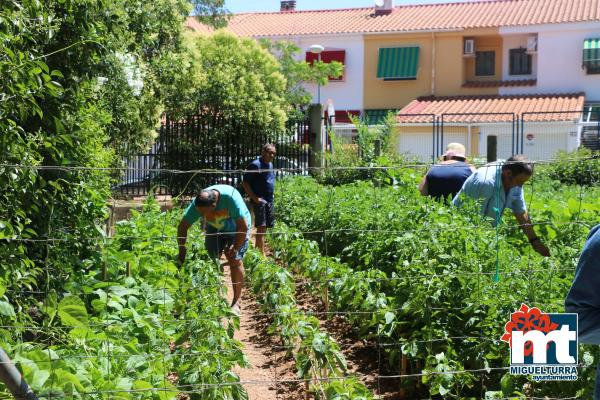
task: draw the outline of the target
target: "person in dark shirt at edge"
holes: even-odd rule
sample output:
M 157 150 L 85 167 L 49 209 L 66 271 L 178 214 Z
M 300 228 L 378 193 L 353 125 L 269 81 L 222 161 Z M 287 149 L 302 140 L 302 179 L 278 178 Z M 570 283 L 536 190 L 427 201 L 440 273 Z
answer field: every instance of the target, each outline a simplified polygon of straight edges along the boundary
M 420 195 L 433 197 L 437 200 L 441 200 L 448 201 L 448 197 L 453 198 L 461 188 L 465 180 L 475 171 L 474 167 L 466 162 L 465 149 L 463 145 L 459 143 L 449 143 L 443 156 L 443 161 L 438 164 L 434 165 L 422 179 L 419 186 Z
M 273 161 L 276 155 L 276 147 L 272 144 L 265 144 L 262 148 L 261 157 L 251 162 L 246 169 L 249 171 L 261 171 L 259 172 L 248 172 L 244 175 L 242 186 L 252 201 L 254 210 L 256 231 L 255 240 L 255 245 L 261 252 L 264 256 L 264 236 L 268 228 L 272 228 L 275 222 L 274 215 L 274 196 L 275 174 L 273 170 Z

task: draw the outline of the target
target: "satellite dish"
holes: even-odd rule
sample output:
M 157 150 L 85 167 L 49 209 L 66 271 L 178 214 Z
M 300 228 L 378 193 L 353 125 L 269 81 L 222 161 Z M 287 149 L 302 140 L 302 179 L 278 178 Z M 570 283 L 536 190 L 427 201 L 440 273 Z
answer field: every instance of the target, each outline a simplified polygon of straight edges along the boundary
M 384 5 L 384 0 L 375 0 L 375 6 L 378 7 L 383 7 Z

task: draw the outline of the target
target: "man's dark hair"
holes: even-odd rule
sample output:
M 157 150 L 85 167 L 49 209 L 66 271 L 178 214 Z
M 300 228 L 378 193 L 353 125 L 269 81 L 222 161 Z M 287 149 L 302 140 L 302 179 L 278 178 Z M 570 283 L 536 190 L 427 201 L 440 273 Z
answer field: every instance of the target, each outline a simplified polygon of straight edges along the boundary
M 211 190 L 203 189 L 200 193 L 195 199 L 194 201 L 194 205 L 198 207 L 204 207 L 211 206 L 215 205 L 217 196 L 216 195 L 214 190 Z
M 525 174 L 529 176 L 533 175 L 533 164 L 529 161 L 525 155 L 520 154 L 511 157 L 506 160 L 502 167 L 502 171 L 511 171 L 513 176 L 516 176 L 521 174 Z

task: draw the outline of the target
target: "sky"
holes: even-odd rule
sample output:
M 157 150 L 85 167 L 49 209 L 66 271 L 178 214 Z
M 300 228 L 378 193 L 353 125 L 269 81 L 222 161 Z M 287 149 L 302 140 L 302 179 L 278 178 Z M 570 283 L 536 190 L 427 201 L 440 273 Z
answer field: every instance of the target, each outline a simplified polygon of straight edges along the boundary
M 374 0 L 296 0 L 296 10 L 303 10 L 326 9 L 366 7 L 370 7 L 374 5 Z M 280 0 L 225 0 L 226 9 L 233 13 L 260 11 L 275 12 L 280 10 Z M 457 2 L 463 2 L 466 0 L 394 0 L 394 5 L 423 4 Z

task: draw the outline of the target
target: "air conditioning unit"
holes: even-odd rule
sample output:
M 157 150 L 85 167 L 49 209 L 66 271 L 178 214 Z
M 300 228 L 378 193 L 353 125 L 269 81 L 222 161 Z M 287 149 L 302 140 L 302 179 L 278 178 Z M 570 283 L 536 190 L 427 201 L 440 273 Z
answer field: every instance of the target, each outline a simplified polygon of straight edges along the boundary
M 474 56 L 475 54 L 475 44 L 474 39 L 465 39 L 464 42 L 464 53 L 463 51 L 464 56 Z
M 537 36 L 535 36 L 531 35 L 533 36 L 528 36 L 527 41 L 527 48 L 526 52 L 529 54 L 533 54 L 537 52 Z

